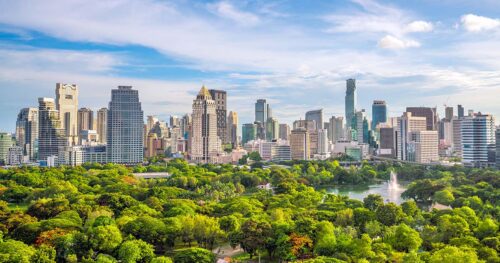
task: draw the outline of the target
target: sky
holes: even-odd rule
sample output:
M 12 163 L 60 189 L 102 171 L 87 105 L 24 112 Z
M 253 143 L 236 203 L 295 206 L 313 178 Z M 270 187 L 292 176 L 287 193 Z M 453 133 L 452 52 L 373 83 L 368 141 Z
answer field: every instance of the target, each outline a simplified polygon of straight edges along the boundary
M 324 108 L 325 118 L 344 115 L 345 79 L 357 78 L 358 107 L 370 113 L 373 100 L 386 100 L 390 116 L 400 116 L 406 106 L 438 107 L 444 113 L 444 105 L 455 106 L 461 103 L 465 108 L 500 116 L 500 1 L 496 0 L 385 0 L 257 0 L 253 1 L 125 0 L 44 0 L 0 0 L 0 131 L 14 132 L 17 113 L 24 107 L 37 107 L 37 97 L 55 97 L 56 82 L 76 84 L 80 87 L 79 106 L 97 109 L 108 106 L 112 89 L 120 85 L 131 85 L 138 90 L 145 115 L 155 115 L 166 121 L 170 115 L 181 115 L 191 112 L 192 101 L 202 85 L 215 89 L 225 89 L 228 93 L 228 111 L 237 111 L 241 123 L 254 122 L 254 102 L 261 97 L 267 99 L 279 121 L 289 123 L 304 117 L 305 111 Z

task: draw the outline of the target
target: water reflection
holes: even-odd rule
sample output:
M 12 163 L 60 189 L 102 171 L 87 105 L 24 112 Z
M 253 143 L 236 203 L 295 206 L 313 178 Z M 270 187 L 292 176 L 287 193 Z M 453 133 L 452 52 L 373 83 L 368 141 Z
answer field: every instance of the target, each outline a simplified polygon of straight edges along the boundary
M 366 185 L 355 185 L 343 186 L 328 188 L 327 192 L 331 193 L 344 195 L 348 196 L 352 199 L 360 200 L 361 201 L 370 194 L 377 194 L 381 195 L 383 199 L 387 202 L 393 202 L 397 204 L 400 204 L 405 201 L 401 198 L 401 194 L 406 190 L 405 183 L 399 183 L 397 177 L 397 173 L 391 172 L 390 180 L 387 181 L 380 184 Z

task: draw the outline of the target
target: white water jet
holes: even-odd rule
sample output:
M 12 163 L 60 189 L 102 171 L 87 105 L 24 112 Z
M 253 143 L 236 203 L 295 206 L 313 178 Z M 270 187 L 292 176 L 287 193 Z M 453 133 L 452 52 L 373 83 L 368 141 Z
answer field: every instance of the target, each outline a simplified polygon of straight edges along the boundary
M 388 183 L 387 184 L 387 189 L 388 197 L 389 197 L 387 201 L 389 201 L 393 202 L 399 198 L 401 194 L 404 190 L 399 184 L 398 182 L 397 175 L 394 171 L 391 171 L 390 175 L 390 179 Z

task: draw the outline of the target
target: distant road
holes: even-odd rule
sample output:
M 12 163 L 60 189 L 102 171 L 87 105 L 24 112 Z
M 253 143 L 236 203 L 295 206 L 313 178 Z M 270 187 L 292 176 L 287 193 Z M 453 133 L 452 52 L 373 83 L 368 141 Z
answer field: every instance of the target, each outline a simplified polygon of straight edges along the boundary
M 154 179 L 165 178 L 170 177 L 170 174 L 166 172 L 154 172 L 150 173 L 134 173 L 133 175 L 138 178 L 149 179 Z

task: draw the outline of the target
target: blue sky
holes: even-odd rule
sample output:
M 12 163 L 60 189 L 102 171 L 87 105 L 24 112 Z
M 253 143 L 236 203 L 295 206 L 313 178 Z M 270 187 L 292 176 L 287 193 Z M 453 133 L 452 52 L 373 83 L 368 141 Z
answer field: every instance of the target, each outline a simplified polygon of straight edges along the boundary
M 209 88 L 228 90 L 228 108 L 239 113 L 241 123 L 253 121 L 254 101 L 265 97 L 272 105 L 274 115 L 283 123 L 304 117 L 305 111 L 323 107 L 326 117 L 344 114 L 345 79 L 355 77 L 358 81 L 358 106 L 370 112 L 373 99 L 387 100 L 391 116 L 399 116 L 406 106 L 437 106 L 462 104 L 467 108 L 500 116 L 500 0 L 408 0 L 404 1 L 342 0 L 193 1 L 118 0 L 104 1 L 76 0 L 47 1 L 0 0 L 0 113 L 0 130 L 13 132 L 17 113 L 22 107 L 37 106 L 37 97 L 54 97 L 55 82 L 74 83 L 80 85 L 80 106 L 96 109 L 106 106 L 110 98 L 110 90 L 119 85 L 132 85 L 139 90 L 145 115 L 157 115 L 162 119 L 190 112 L 192 100 L 203 83 Z

